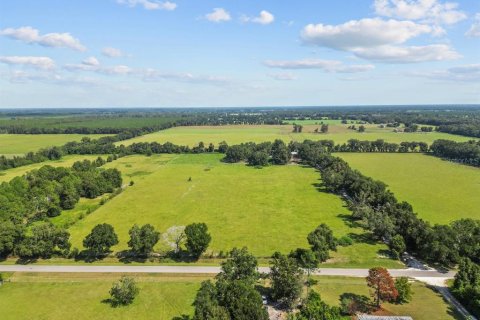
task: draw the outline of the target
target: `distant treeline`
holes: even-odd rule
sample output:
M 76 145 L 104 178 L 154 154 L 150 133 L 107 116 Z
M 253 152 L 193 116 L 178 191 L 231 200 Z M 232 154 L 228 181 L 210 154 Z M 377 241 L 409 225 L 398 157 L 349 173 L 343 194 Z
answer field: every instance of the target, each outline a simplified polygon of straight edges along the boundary
M 0 170 L 7 169 L 44 161 L 60 159 L 63 155 L 108 154 L 122 156 L 134 154 L 142 154 L 147 155 L 168 153 L 195 153 L 214 152 L 227 153 L 226 161 L 230 162 L 247 161 L 254 164 L 258 163 L 262 165 L 268 161 L 268 157 L 272 157 L 272 147 L 275 152 L 276 142 L 266 142 L 259 144 L 251 142 L 229 147 L 226 142 L 221 142 L 217 147 L 210 143 L 207 147 L 202 141 L 196 147 L 182 146 L 167 142 L 163 144 L 152 142 L 133 143 L 127 146 L 122 145 L 116 146 L 116 142 L 127 140 L 141 134 L 142 131 L 129 131 L 114 136 L 92 139 L 85 137 L 79 142 L 69 142 L 62 146 L 43 149 L 37 152 L 31 152 L 24 156 L 16 156 L 12 158 L 0 157 Z M 388 143 L 381 139 L 373 141 L 363 141 L 356 139 L 350 139 L 347 143 L 335 144 L 333 140 L 321 140 L 316 142 L 327 152 L 374 152 L 385 153 L 430 152 L 435 156 L 470 165 L 479 166 L 480 160 L 480 142 L 470 142 L 460 143 L 447 140 L 436 140 L 430 148 L 425 142 L 414 142 Z M 300 143 L 292 141 L 288 147 L 288 160 L 292 151 L 296 152 Z
M 120 172 L 116 169 L 104 169 L 98 168 L 106 162 L 100 158 L 95 161 L 86 160 L 74 163 L 71 168 L 44 166 L 37 170 L 33 170 L 23 176 L 17 177 L 8 182 L 0 183 L 0 256 L 6 256 L 13 253 L 23 258 L 41 257 L 48 258 L 56 251 L 68 252 L 70 247 L 68 240 L 69 236 L 68 232 L 64 229 L 53 225 L 48 218 L 60 215 L 61 211 L 74 208 L 81 197 L 88 198 L 95 198 L 106 193 L 112 193 L 122 187 L 122 178 Z

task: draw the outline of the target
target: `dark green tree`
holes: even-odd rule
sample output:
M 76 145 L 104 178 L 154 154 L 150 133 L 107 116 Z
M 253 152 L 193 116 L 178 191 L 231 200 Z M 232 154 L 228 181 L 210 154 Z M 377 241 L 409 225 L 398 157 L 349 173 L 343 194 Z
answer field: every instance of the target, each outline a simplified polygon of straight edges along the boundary
M 281 139 L 277 139 L 273 142 L 271 150 L 271 155 L 272 161 L 274 164 L 281 165 L 287 164 L 290 159 L 290 153 L 284 141 L 280 140 Z
M 401 303 L 401 304 L 410 302 L 413 294 L 411 286 L 407 277 L 400 277 L 395 279 L 395 288 L 397 289 L 398 295 L 396 301 L 397 303 Z
M 230 253 L 230 258 L 226 261 L 222 263 L 221 267 L 222 271 L 218 274 L 217 279 L 219 280 L 230 281 L 241 280 L 252 285 L 259 279 L 258 264 L 257 259 L 253 255 L 249 253 L 246 247 L 244 247 L 241 249 L 234 248 Z
M 186 241 L 185 245 L 189 254 L 198 259 L 201 255 L 201 254 L 205 252 L 211 240 L 211 236 L 208 232 L 208 226 L 204 223 L 192 223 L 194 224 L 187 225 L 184 232 L 186 237 Z
M 339 307 L 330 306 L 322 300 L 319 294 L 315 291 L 311 291 L 308 295 L 306 300 L 300 308 L 299 313 L 293 316 L 293 320 L 309 320 L 313 319 L 318 320 L 335 320 L 342 319 Z
M 84 247 L 89 250 L 91 255 L 95 257 L 101 256 L 107 254 L 112 246 L 118 244 L 118 238 L 112 226 L 108 224 L 104 223 L 105 224 L 99 224 L 94 227 L 89 235 L 87 235 L 83 242 Z
M 323 262 L 329 259 L 329 250 L 336 251 L 336 241 L 331 230 L 327 225 L 322 223 L 322 224 L 318 226 L 315 230 L 310 233 L 307 238 L 308 242 L 311 246 L 312 251 L 314 252 L 319 262 Z
M 146 256 L 153 251 L 154 246 L 156 245 L 160 238 L 160 234 L 152 225 L 148 224 L 144 225 L 140 228 L 136 224 L 129 230 L 130 240 L 128 241 L 128 245 L 131 249 L 131 251 L 139 255 Z
M 294 259 L 276 252 L 272 257 L 270 262 L 271 266 L 270 278 L 271 280 L 271 295 L 274 300 L 282 304 L 287 308 L 291 308 L 299 298 L 302 290 L 302 279 L 303 273 L 297 263 Z
M 405 252 L 406 248 L 405 242 L 403 237 L 398 234 L 393 237 L 392 238 L 389 243 L 389 248 L 393 256 L 397 259 L 399 259 L 402 253 Z

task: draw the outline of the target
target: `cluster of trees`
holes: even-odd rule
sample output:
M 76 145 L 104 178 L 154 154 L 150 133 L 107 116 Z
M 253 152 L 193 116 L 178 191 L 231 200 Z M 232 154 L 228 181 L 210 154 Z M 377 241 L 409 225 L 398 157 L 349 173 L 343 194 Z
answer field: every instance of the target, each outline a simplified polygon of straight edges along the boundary
M 373 180 L 350 168 L 346 162 L 325 152 L 325 148 L 321 145 L 310 142 L 305 142 L 308 152 L 299 152 L 299 155 L 305 163 L 320 170 L 325 188 L 329 191 L 345 196 L 352 211 L 352 216 L 366 229 L 372 232 L 377 239 L 388 243 L 396 243 L 390 247 L 400 251 L 403 246 L 409 251 L 428 261 L 432 261 L 445 265 L 457 264 L 462 256 L 477 260 L 480 255 L 478 244 L 480 240 L 480 220 L 464 219 L 453 222 L 449 225 L 432 225 L 416 216 L 411 205 L 406 202 L 399 202 L 382 182 Z
M 6 256 L 12 253 L 24 258 L 43 257 L 50 257 L 58 248 L 61 253 L 68 252 L 69 247 L 68 240 L 68 232 L 51 224 L 47 219 L 59 215 L 62 210 L 72 209 L 81 197 L 95 198 L 105 193 L 110 193 L 121 187 L 122 181 L 120 172 L 116 169 L 102 169 L 97 167 L 105 162 L 101 158 L 96 161 L 89 161 L 77 162 L 70 168 L 55 168 L 51 166 L 44 166 L 37 170 L 33 170 L 25 175 L 0 184 L 0 256 Z
M 87 249 L 86 255 L 90 258 L 101 258 L 110 252 L 111 247 L 119 243 L 118 237 L 113 228 L 110 224 L 104 223 L 95 226 L 83 241 L 83 246 Z M 187 254 L 197 260 L 206 250 L 211 240 L 211 236 L 208 232 L 208 226 L 204 223 L 193 223 L 180 230 L 180 233 L 175 236 L 177 248 L 176 253 L 178 253 L 180 242 L 185 238 L 185 246 L 187 250 Z M 136 256 L 145 258 L 153 251 L 154 247 L 160 239 L 160 234 L 151 224 L 146 224 L 141 227 L 135 224 L 129 231 L 130 238 L 128 242 L 130 253 Z
M 287 164 L 290 159 L 291 154 L 286 144 L 282 140 L 276 139 L 273 143 L 267 142 L 256 144 L 252 142 L 231 146 L 226 151 L 224 161 L 226 162 L 233 163 L 242 161 L 246 161 L 249 165 L 256 166 L 264 166 L 270 163 L 281 165 Z
M 476 264 L 469 259 L 462 259 L 459 265 L 459 269 L 456 275 L 452 288 L 451 287 L 452 292 L 456 297 L 475 317 L 480 317 L 480 265 Z
M 437 131 L 442 132 L 472 137 L 480 138 L 480 120 L 476 121 L 478 122 L 472 123 L 447 124 L 438 126 Z
M 301 133 L 303 129 L 303 126 L 301 125 L 293 124 L 293 131 L 291 132 L 297 133 Z
M 448 160 L 462 163 L 475 166 L 480 166 L 480 141 L 458 142 L 447 140 L 436 140 L 431 146 L 430 148 L 433 154 L 434 155 Z

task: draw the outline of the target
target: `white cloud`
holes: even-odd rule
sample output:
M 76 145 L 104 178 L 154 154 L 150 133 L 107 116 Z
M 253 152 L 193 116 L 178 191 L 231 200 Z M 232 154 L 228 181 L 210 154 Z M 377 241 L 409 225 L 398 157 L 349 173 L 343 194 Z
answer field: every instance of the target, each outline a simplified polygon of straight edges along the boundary
M 265 25 L 273 23 L 275 19 L 273 14 L 265 10 L 262 10 L 259 15 L 260 16 L 254 17 L 242 16 L 241 18 L 242 22 L 250 22 L 257 23 Z
M 480 81 L 480 64 L 472 64 L 470 65 L 465 65 L 454 67 L 448 69 L 442 70 L 437 70 L 426 72 L 421 72 L 415 71 L 416 72 L 411 72 L 407 75 L 421 77 L 427 78 L 435 80 L 454 81 L 471 81 L 476 82 Z
M 157 70 L 149 68 L 150 69 L 142 70 L 138 73 L 142 76 L 142 80 L 148 82 L 153 82 L 165 80 L 171 80 L 183 82 L 196 83 L 202 83 L 218 85 L 222 85 L 230 83 L 229 79 L 223 77 L 211 76 L 194 75 L 190 73 L 169 73 L 161 72 Z
M 55 68 L 55 62 L 51 58 L 47 57 L 24 56 L 0 56 L 0 62 L 11 65 L 18 65 L 34 67 L 34 68 L 47 70 Z
M 115 58 L 124 56 L 123 52 L 119 49 L 111 47 L 106 47 L 102 49 L 102 53 L 103 55 L 111 58 Z
M 346 50 L 359 47 L 372 47 L 389 44 L 401 44 L 412 38 L 416 37 L 422 34 L 428 34 L 434 32 L 433 28 L 427 25 L 419 24 L 409 21 L 385 20 L 379 18 L 369 19 L 354 20 L 338 25 L 310 24 L 304 27 L 301 36 L 306 43 L 333 48 L 339 50 Z
M 333 60 L 309 59 L 305 59 L 301 60 L 269 60 L 264 62 L 265 65 L 272 68 L 289 69 L 320 69 L 326 72 L 339 73 L 353 73 L 364 72 L 372 70 L 375 68 L 374 66 L 369 64 L 361 65 L 344 65 L 341 61 Z
M 440 27 L 416 23 L 412 21 L 384 20 L 379 18 L 369 19 L 354 20 L 338 25 L 309 24 L 303 30 L 301 36 L 305 43 L 326 47 L 338 50 L 350 52 L 359 58 L 386 63 L 413 63 L 417 62 L 451 60 L 459 58 L 461 55 L 448 45 L 442 44 L 419 46 L 399 46 L 409 40 L 424 34 L 436 36 L 444 32 Z
M 437 0 L 375 0 L 374 5 L 375 12 L 379 15 L 389 17 L 401 19 L 418 20 L 434 23 L 451 25 L 467 18 L 466 14 L 464 12 L 457 10 L 459 4 L 451 2 L 447 2 L 443 3 Z
M 229 12 L 222 8 L 215 8 L 214 7 L 213 12 L 206 14 L 205 17 L 208 21 L 219 23 L 220 22 L 230 21 L 231 19 Z
M 276 80 L 283 81 L 292 81 L 297 79 L 297 78 L 294 74 L 288 73 L 278 73 L 274 74 L 268 74 L 268 76 Z
M 176 9 L 177 5 L 176 3 L 171 2 L 167 1 L 163 2 L 159 1 L 143 0 L 117 0 L 117 3 L 129 6 L 130 7 L 134 7 L 138 5 L 143 7 L 144 9 L 149 10 L 163 10 L 172 11 Z
M 459 58 L 462 56 L 449 46 L 442 44 L 435 44 L 437 45 L 415 46 L 409 46 L 403 47 L 386 45 L 373 48 L 358 48 L 353 50 L 354 54 L 359 57 L 369 60 L 387 63 L 414 63 L 430 61 L 435 61 L 454 60 Z
M 97 58 L 96 58 L 92 56 L 87 58 L 82 61 L 82 64 L 90 66 L 96 66 L 100 65 L 100 63 Z
M 73 49 L 79 51 L 84 51 L 87 49 L 82 45 L 78 39 L 74 38 L 71 34 L 67 33 L 51 33 L 40 35 L 39 30 L 27 26 L 25 27 L 21 27 L 16 29 L 12 28 L 7 28 L 0 31 L 0 35 L 2 35 L 31 44 L 37 44 L 48 47 L 53 47 L 68 48 Z
M 477 13 L 475 16 L 475 20 L 471 27 L 470 28 L 466 33 L 465 35 L 469 37 L 480 37 L 480 13 Z

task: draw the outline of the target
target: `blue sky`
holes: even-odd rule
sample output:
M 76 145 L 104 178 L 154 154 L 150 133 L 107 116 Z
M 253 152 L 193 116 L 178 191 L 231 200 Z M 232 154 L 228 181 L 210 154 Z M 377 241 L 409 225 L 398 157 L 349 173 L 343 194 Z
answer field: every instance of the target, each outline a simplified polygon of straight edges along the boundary
M 437 0 L 387 0 L 283 1 L 137 0 L 27 0 L 5 0 L 0 2 L 0 107 L 188 107 L 271 106 L 403 104 L 480 104 L 480 0 L 468 0 L 449 2 Z

